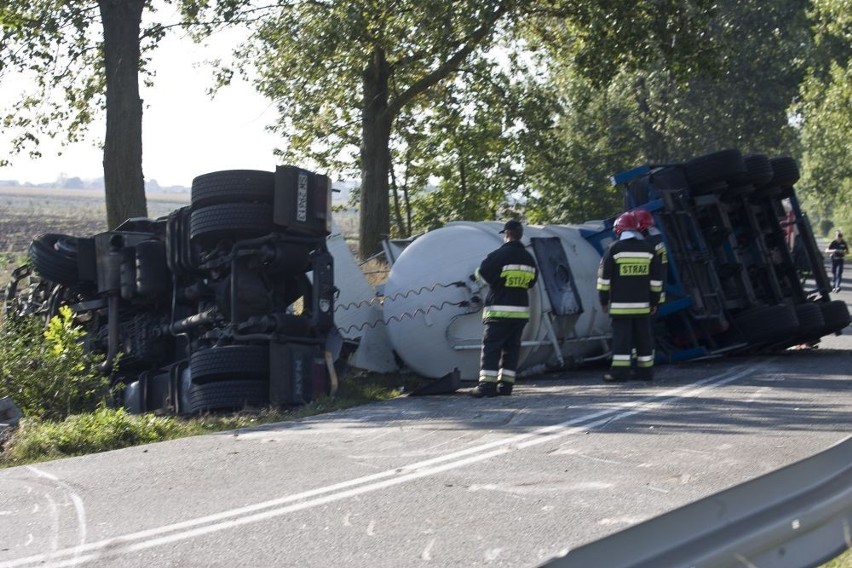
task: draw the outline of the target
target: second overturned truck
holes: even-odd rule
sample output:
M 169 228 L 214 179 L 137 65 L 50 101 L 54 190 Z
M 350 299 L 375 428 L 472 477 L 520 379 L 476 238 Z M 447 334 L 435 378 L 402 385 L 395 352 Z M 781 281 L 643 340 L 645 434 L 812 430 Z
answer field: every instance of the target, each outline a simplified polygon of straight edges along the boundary
M 744 156 L 734 148 L 673 164 L 642 166 L 613 176 L 612 182 L 624 189 L 624 210 L 644 209 L 652 214 L 669 253 L 664 302 L 655 318 L 656 358 L 660 364 L 726 354 L 772 352 L 799 345 L 815 345 L 821 337 L 838 332 L 851 322 L 846 302 L 830 298 L 823 256 L 793 188 L 800 176 L 794 159 L 756 154 Z M 481 335 L 480 311 L 484 290 L 466 279 L 488 252 L 500 245 L 499 224 L 461 222 L 427 233 L 406 247 L 395 260 L 383 295 L 388 340 L 403 362 L 422 375 L 438 378 L 457 367 L 463 380 L 476 379 Z M 532 316 L 523 336 L 520 376 L 544 370 L 569 367 L 609 357 L 610 318 L 598 306 L 594 274 L 604 250 L 613 241 L 612 219 L 576 225 L 529 226 L 523 239 L 538 261 L 542 278 L 530 294 Z

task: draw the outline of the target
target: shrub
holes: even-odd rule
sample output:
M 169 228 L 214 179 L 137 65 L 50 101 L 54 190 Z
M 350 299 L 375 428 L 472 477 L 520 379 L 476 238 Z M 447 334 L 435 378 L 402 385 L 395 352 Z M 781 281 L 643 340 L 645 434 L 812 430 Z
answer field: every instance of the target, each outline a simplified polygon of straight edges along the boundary
M 93 412 L 70 416 L 62 421 L 40 421 L 36 419 L 25 419 L 6 450 L 3 460 L 13 464 L 94 453 L 149 443 L 186 435 L 174 417 L 161 417 L 150 414 L 140 415 L 131 415 L 122 408 L 110 409 L 102 406 Z
M 86 353 L 81 341 L 84 331 L 74 323 L 73 312 L 66 306 L 59 308 L 59 314 L 51 319 L 46 330 L 41 320 L 35 317 L 7 317 L 0 325 L 0 397 L 11 397 L 26 417 L 51 420 L 61 420 L 70 415 L 94 410 L 108 396 L 110 380 L 97 370 L 98 358 Z

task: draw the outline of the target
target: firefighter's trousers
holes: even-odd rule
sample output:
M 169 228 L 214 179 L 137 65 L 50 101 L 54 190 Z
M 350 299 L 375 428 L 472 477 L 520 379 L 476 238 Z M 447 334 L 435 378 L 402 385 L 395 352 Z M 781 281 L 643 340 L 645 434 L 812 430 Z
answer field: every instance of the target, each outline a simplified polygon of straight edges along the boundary
M 519 360 L 522 334 L 527 321 L 526 319 L 493 319 L 485 322 L 485 327 L 481 354 L 479 382 L 494 382 L 501 381 L 509 383 L 515 383 L 516 370 Z
M 612 317 L 612 324 L 613 335 L 612 342 L 612 375 L 619 377 L 627 377 L 634 362 L 633 354 L 635 349 L 636 378 L 650 378 L 653 372 L 654 356 L 654 342 L 651 315 L 647 316 L 627 317 Z

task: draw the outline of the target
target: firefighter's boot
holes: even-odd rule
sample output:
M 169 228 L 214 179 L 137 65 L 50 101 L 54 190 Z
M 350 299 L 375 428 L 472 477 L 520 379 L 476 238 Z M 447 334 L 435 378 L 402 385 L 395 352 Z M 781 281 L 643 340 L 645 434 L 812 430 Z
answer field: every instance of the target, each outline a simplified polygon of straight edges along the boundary
M 494 382 L 490 382 L 480 381 L 476 387 L 471 390 L 469 394 L 474 398 L 493 397 L 497 396 L 497 384 Z

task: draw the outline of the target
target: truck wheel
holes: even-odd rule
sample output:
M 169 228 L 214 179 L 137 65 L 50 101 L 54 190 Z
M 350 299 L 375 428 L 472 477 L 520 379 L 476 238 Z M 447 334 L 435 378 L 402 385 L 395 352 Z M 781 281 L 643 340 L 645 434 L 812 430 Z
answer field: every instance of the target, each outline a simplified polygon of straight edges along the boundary
M 272 210 L 269 204 L 259 203 L 227 203 L 204 207 L 191 212 L 190 221 L 190 240 L 202 244 L 210 244 L 222 239 L 235 240 L 243 238 L 250 238 L 262 236 L 273 231 Z
M 188 395 L 189 407 L 187 411 L 191 414 L 202 412 L 230 410 L 240 410 L 246 408 L 261 408 L 267 406 L 269 401 L 268 394 L 269 387 L 267 381 L 223 381 L 199 385 L 193 385 L 190 389 Z
M 789 305 L 776 305 L 753 308 L 735 317 L 734 324 L 740 332 L 747 343 L 752 344 L 774 343 L 798 334 L 799 324 L 794 307 Z
M 820 304 L 825 325 L 822 335 L 826 335 L 840 331 L 849 325 L 852 320 L 850 316 L 848 308 L 845 302 L 841 300 L 834 300 L 829 302 Z
M 756 187 L 762 187 L 772 180 L 774 173 L 770 159 L 765 154 L 755 154 L 744 157 L 744 162 L 746 169 L 746 182 Z
M 707 184 L 719 181 L 723 181 L 746 173 L 746 167 L 740 151 L 736 149 L 728 149 L 690 159 L 684 166 L 686 177 L 692 189 Z
M 773 176 L 771 180 L 770 184 L 782 187 L 790 187 L 796 183 L 799 179 L 800 175 L 797 163 L 793 158 L 787 156 L 773 157 L 770 161 L 773 172 Z
M 202 384 L 221 381 L 237 382 L 255 380 L 266 380 L 269 375 L 269 346 L 251 345 L 230 345 L 210 348 L 192 353 L 190 359 L 190 371 L 192 384 Z
M 825 320 L 820 306 L 815 303 L 804 303 L 795 306 L 797 317 L 799 321 L 799 330 L 796 338 L 802 343 L 820 337 L 822 331 L 825 327 Z
M 192 182 L 191 193 L 191 203 L 193 208 L 216 204 L 232 202 L 249 202 L 254 201 L 268 203 L 272 201 L 274 192 L 274 173 L 265 171 L 253 170 L 226 170 L 201 175 L 194 178 Z
M 43 234 L 35 239 L 31 244 L 28 251 L 29 258 L 37 272 L 44 278 L 52 282 L 69 286 L 75 286 L 78 282 L 79 276 L 77 262 L 77 238 L 60 234 Z

